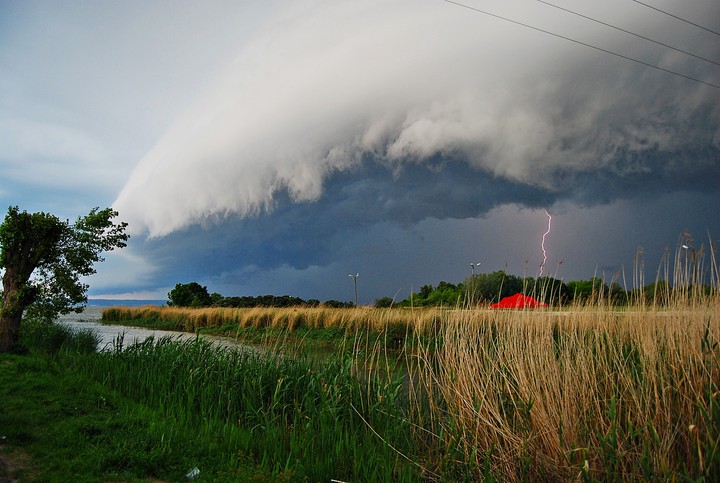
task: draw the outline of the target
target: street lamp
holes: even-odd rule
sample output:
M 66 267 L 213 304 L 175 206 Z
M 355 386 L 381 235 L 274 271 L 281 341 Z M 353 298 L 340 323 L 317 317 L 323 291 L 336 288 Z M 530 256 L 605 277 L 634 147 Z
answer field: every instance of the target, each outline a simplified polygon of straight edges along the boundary
M 474 276 L 474 274 L 476 266 L 479 267 L 480 264 L 481 266 L 481 262 L 476 262 L 478 263 L 470 263 L 471 269 L 471 275 Z
M 356 275 L 349 274 L 349 277 L 353 278 L 354 283 L 355 301 L 355 305 L 357 308 L 358 304 L 358 297 L 357 280 L 358 276 L 359 278 L 359 273 L 354 274 Z

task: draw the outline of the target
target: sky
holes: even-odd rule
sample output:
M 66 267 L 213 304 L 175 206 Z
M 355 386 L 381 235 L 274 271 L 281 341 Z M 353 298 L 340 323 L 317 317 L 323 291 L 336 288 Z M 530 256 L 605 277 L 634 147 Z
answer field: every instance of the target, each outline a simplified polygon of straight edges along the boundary
M 90 298 L 164 299 L 175 284 L 196 281 L 221 295 L 287 295 L 324 300 L 353 301 L 355 273 L 361 305 L 386 295 L 401 300 L 423 285 L 463 281 L 477 263 L 476 274 L 502 270 L 521 276 L 549 275 L 568 281 L 599 276 L 631 287 L 635 261 L 641 259 L 646 283 L 655 279 L 664 253 L 676 254 L 683 231 L 691 234 L 695 249 L 720 239 L 720 4 L 714 0 L 675 1 L 501 0 L 340 0 L 80 1 L 0 0 L 0 204 L 74 219 L 96 206 L 116 208 L 132 236 L 127 248 L 109 254 L 88 282 Z

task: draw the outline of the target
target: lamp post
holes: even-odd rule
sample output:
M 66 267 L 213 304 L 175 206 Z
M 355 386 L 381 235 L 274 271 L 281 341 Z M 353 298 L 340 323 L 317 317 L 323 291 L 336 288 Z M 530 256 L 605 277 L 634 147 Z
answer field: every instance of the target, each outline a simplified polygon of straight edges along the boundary
M 478 263 L 470 263 L 471 269 L 471 275 L 474 276 L 476 265 L 478 268 L 480 264 L 481 266 L 481 262 L 476 262 Z
M 349 277 L 353 278 L 354 283 L 355 303 L 356 308 L 358 305 L 358 297 L 357 280 L 358 276 L 359 278 L 359 273 L 354 274 L 356 275 L 349 274 Z

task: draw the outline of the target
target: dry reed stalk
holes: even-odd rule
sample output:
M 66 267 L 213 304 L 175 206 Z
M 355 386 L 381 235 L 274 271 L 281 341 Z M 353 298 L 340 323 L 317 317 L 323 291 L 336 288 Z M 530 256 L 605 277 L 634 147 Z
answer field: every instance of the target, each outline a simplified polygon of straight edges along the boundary
M 196 308 L 145 306 L 141 307 L 114 307 L 105 310 L 113 313 L 113 319 L 129 321 L 142 319 L 151 320 L 155 319 L 176 324 L 177 329 L 192 332 L 204 327 L 236 326 L 238 328 L 269 328 L 293 331 L 300 327 L 312 329 L 335 328 L 349 331 L 366 330 L 381 332 L 391 327 L 408 327 L 414 333 L 425 333 L 445 317 L 446 310 L 432 308 L 411 310 L 359 308 L 345 309 L 310 307 L 269 308 L 265 307 L 243 308 L 224 308 L 220 307 Z
M 473 457 L 477 468 L 482 468 L 486 448 L 493 448 L 492 468 L 506 480 L 518 478 L 518 461 L 527 456 L 534 464 L 529 476 L 567 479 L 577 475 L 583 455 L 592 471 L 602 472 L 608 456 L 601 451 L 613 431 L 622 433 L 612 449 L 619 465 L 615 476 L 631 477 L 640 450 L 650 448 L 654 468 L 677 467 L 692 458 L 697 445 L 686 428 L 691 424 L 700 431 L 700 408 L 708 410 L 702 398 L 709 382 L 720 380 L 717 352 L 710 356 L 704 352 L 702 340 L 707 329 L 712 340 L 720 340 L 718 325 L 707 326 L 706 320 L 720 320 L 720 305 L 716 297 L 690 302 L 684 293 L 671 308 L 640 307 L 617 312 L 608 306 L 578 307 L 568 311 L 509 311 L 483 314 L 484 319 L 478 319 L 478 311 L 457 311 L 448 316 L 441 334 L 445 345 L 434 355 L 420 349 L 419 356 L 427 358 L 418 380 L 425 386 L 421 393 L 431 399 L 429 406 L 434 412 L 427 428 L 433 435 L 444 434 L 440 445 L 459 448 L 466 461 Z M 636 436 L 627 435 L 631 427 Z

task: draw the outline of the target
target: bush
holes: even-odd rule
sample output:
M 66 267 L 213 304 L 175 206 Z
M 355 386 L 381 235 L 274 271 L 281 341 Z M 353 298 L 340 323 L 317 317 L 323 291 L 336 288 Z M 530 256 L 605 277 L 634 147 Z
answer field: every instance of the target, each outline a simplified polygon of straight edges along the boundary
M 21 324 L 20 335 L 20 346 L 28 351 L 49 354 L 56 354 L 62 350 L 80 353 L 88 353 L 95 352 L 101 339 L 94 331 L 87 329 L 76 331 L 59 324 L 36 319 L 27 319 Z

